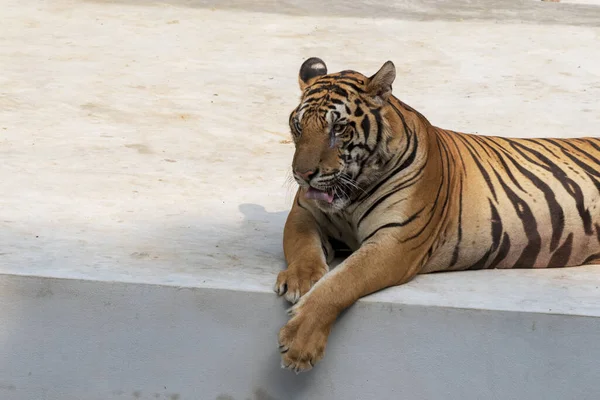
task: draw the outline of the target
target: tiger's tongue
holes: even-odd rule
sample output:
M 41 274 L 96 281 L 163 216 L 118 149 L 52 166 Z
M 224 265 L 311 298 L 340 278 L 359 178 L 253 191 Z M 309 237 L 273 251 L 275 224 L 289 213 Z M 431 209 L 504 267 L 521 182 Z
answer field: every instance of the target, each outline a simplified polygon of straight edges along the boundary
M 315 199 L 325 201 L 331 204 L 333 201 L 334 197 L 333 193 L 330 193 L 325 191 L 321 191 L 311 187 L 306 191 L 305 196 L 305 198 L 310 199 Z

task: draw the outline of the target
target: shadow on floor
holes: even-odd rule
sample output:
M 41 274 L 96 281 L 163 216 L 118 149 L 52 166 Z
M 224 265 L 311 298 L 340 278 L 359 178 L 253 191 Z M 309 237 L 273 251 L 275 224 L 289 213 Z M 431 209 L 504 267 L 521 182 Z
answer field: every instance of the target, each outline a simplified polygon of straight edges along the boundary
M 285 0 L 281 1 L 263 0 L 249 1 L 241 0 L 123 0 L 87 0 L 103 4 L 112 3 L 145 6 L 153 5 L 197 8 L 215 10 L 235 10 L 252 12 L 271 13 L 295 16 L 377 18 L 424 21 L 441 20 L 454 21 L 477 20 L 507 23 L 520 23 L 589 26 L 600 27 L 600 6 L 580 4 L 566 4 L 528 0 L 481 0 L 476 2 L 468 0 L 456 0 L 451 2 L 439 0 L 379 2 L 374 6 L 369 2 L 351 2 L 340 0 L 325 2 L 317 0 Z

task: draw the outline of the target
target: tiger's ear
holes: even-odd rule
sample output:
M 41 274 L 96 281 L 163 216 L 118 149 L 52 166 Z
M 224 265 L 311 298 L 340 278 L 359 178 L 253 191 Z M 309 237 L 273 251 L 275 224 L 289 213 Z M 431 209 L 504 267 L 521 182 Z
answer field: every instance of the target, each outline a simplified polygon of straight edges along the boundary
M 299 77 L 298 79 L 300 88 L 302 91 L 313 82 L 316 77 L 328 74 L 327 73 L 327 68 L 325 62 L 320 59 L 321 58 L 311 57 L 302 63 L 299 73 Z
M 387 61 L 379 70 L 379 71 L 369 78 L 369 82 L 367 86 L 367 93 L 378 102 L 382 102 L 388 99 L 392 92 L 392 84 L 395 79 L 396 73 L 395 67 L 392 61 Z

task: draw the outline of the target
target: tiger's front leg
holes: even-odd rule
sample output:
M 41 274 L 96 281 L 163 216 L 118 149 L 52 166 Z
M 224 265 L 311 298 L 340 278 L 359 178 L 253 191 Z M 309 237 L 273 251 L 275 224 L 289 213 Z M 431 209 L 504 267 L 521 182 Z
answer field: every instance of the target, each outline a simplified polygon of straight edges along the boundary
M 329 333 L 338 315 L 362 297 L 387 287 L 398 285 L 409 281 L 419 272 L 424 256 L 422 252 L 398 244 L 398 240 L 392 235 L 380 232 L 364 244 L 333 271 L 328 274 L 315 285 L 313 289 L 289 310 L 292 317 L 279 333 L 279 349 L 282 354 L 282 367 L 299 372 L 309 370 L 323 357 Z
M 288 264 L 288 268 L 278 274 L 274 290 L 279 296 L 283 295 L 290 303 L 295 303 L 318 281 L 328 272 L 327 256 L 333 258 L 333 251 L 329 242 L 324 238 L 314 217 L 308 210 L 300 206 L 297 193 L 294 204 L 286 221 L 283 240 L 285 257 Z

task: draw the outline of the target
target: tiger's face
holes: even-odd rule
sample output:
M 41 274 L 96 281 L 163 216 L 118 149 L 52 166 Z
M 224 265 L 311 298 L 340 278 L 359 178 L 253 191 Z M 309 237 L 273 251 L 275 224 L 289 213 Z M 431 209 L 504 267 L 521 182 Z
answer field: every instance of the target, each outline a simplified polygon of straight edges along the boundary
M 333 212 L 344 209 L 374 178 L 372 171 L 376 166 L 380 150 L 379 144 L 387 134 L 387 128 L 381 112 L 387 98 L 391 93 L 391 84 L 395 76 L 395 68 L 391 62 L 386 63 L 375 75 L 369 78 L 357 72 L 345 71 L 328 75 L 325 63 L 317 58 L 310 58 L 302 64 L 299 76 L 299 82 L 302 93 L 301 102 L 291 113 L 289 119 L 290 128 L 295 145 L 295 152 L 292 163 L 293 175 L 297 183 L 301 186 L 304 197 L 315 201 L 318 207 L 324 211 Z

